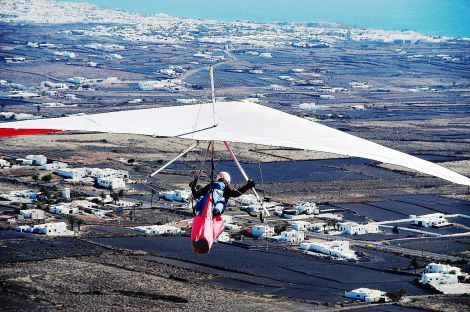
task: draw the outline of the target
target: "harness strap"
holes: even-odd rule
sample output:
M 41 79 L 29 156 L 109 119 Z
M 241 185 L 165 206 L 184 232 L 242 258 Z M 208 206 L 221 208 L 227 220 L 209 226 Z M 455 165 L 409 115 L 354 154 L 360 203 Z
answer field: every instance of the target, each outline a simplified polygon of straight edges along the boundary
M 211 188 L 214 181 L 214 173 L 215 169 L 214 158 L 214 141 L 211 141 Z

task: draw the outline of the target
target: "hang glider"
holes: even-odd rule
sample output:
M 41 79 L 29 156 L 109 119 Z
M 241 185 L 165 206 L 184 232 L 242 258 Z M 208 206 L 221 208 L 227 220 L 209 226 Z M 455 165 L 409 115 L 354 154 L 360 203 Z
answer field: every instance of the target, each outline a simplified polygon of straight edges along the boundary
M 219 102 L 213 103 L 114 112 L 77 116 L 12 122 L 0 124 L 0 136 L 8 136 L 25 135 L 69 130 L 147 135 L 161 137 L 176 137 L 197 140 L 238 142 L 325 152 L 354 157 L 364 158 L 404 167 L 447 180 L 454 183 L 470 186 L 470 179 L 464 176 L 438 165 L 410 155 L 311 121 L 261 105 L 249 102 Z

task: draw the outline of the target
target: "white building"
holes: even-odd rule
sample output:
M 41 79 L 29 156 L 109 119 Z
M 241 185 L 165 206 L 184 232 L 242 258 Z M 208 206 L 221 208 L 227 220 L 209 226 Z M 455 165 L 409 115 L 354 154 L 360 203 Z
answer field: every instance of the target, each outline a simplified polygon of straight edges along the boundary
M 143 103 L 143 99 L 139 98 L 134 99 L 130 100 L 127 102 L 130 104 L 134 104 Z
M 88 175 L 96 179 L 103 178 L 115 178 L 128 179 L 129 177 L 129 172 L 125 170 L 114 169 L 108 168 L 103 169 L 97 168 L 79 168 L 81 169 L 85 169 L 87 174 Z
M 302 201 L 300 201 L 295 204 L 294 204 L 292 208 L 297 211 L 298 211 L 299 214 L 317 214 L 319 213 L 319 209 L 317 207 L 315 203 L 308 202 Z
M 54 162 L 52 163 L 47 163 L 43 165 L 42 164 L 42 169 L 48 171 L 53 171 L 59 169 L 63 169 L 68 167 L 68 165 L 67 163 L 59 162 Z
M 444 273 L 423 273 L 420 280 L 421 283 L 430 285 L 436 288 L 439 288 L 439 285 L 446 284 L 457 284 L 458 282 L 458 277 L 456 274 Z
M 91 201 L 87 200 L 74 200 L 72 203 L 73 206 L 76 207 L 82 208 L 84 209 L 88 209 L 93 208 L 98 206 L 97 204 Z
M 310 229 L 311 224 L 310 222 L 302 221 L 292 221 L 291 220 L 290 225 L 294 230 L 301 231 L 305 231 Z
M 225 232 L 223 232 L 218 236 L 217 241 L 220 242 L 229 242 L 233 240 L 231 239 L 229 234 L 228 233 L 224 231 Z
M 74 52 L 62 51 L 53 51 L 54 55 L 67 57 L 70 58 L 74 58 L 78 55 Z
M 0 198 L 11 201 L 16 202 L 21 202 L 28 203 L 33 201 L 36 200 L 39 194 L 33 191 L 27 190 L 22 190 L 18 191 L 11 191 L 7 193 L 0 194 Z
M 138 88 L 141 90 L 146 91 L 150 91 L 155 89 L 154 84 L 155 86 L 155 81 L 140 81 L 142 82 L 138 82 Z
M 274 237 L 272 237 L 278 241 L 292 243 L 300 243 L 304 241 L 305 239 L 305 235 L 304 231 L 290 230 L 286 231 L 284 231 L 278 236 Z
M 11 63 L 15 64 L 18 63 L 22 63 L 26 61 L 26 59 L 25 57 L 21 57 L 16 56 L 12 57 L 4 57 L 5 62 L 9 64 Z
M 36 116 L 31 114 L 23 113 L 15 113 L 14 117 L 13 118 L 18 121 L 25 120 L 41 119 L 43 117 L 39 116 Z
M 0 159 L 0 168 L 10 167 L 11 166 L 10 162 L 7 161 L 3 159 Z
M 272 84 L 269 86 L 268 87 L 269 90 L 279 91 L 283 91 L 287 89 L 286 87 L 276 84 Z
M 263 238 L 270 237 L 275 235 L 274 228 L 275 227 L 269 227 L 271 226 L 264 224 L 260 224 L 262 225 L 256 225 L 252 227 L 252 235 L 255 237 Z
M 13 112 L 0 112 L 0 118 L 5 119 L 13 119 L 15 115 L 15 113 Z
M 360 224 L 353 222 L 344 222 L 339 224 L 338 228 L 343 234 L 352 235 L 357 235 L 366 234 L 377 233 L 379 232 L 378 225 L 374 223 L 364 224 Z
M 178 98 L 180 99 L 176 99 L 176 102 L 184 104 L 194 104 L 198 103 L 198 100 L 194 98 L 188 98 L 190 99 L 182 98 Z
M 241 207 L 244 210 L 250 212 L 257 213 L 263 210 L 263 208 L 258 202 L 257 204 L 245 205 Z
M 66 199 L 70 199 L 71 197 L 71 192 L 70 188 L 66 187 L 65 186 L 62 190 L 62 194 L 61 192 L 62 197 Z
M 110 189 L 121 189 L 126 187 L 125 181 L 121 178 L 111 177 L 107 177 L 105 178 L 98 178 L 97 180 L 97 184 L 102 187 Z
M 21 162 L 22 165 L 28 166 L 32 166 L 33 164 L 33 160 L 29 159 L 17 159 L 18 162 Z
M 46 164 L 47 162 L 47 157 L 43 155 L 28 155 L 24 158 L 27 160 L 31 160 L 33 165 L 39 165 L 41 166 Z
M 56 214 L 66 215 L 70 214 L 74 214 L 79 213 L 79 208 L 74 206 L 71 205 L 73 204 L 61 204 L 59 205 L 54 205 L 49 208 L 49 212 Z
M 365 288 L 360 288 L 349 291 L 345 291 L 345 297 L 348 298 L 356 300 L 360 300 L 366 302 L 389 302 L 390 300 L 391 299 L 386 296 L 386 292 L 384 292 L 380 290 Z
M 100 218 L 104 218 L 108 216 L 110 214 L 114 212 L 112 210 L 108 210 L 96 208 L 83 208 L 83 211 L 87 213 L 93 214 L 95 216 Z
M 26 219 L 45 219 L 45 216 L 44 211 L 43 211 L 39 209 L 28 209 L 24 210 L 20 210 L 20 215 L 21 215 Z
M 246 206 L 251 205 L 258 204 L 258 201 L 255 195 L 251 194 L 244 194 L 240 196 L 233 199 L 235 200 L 235 201 L 242 205 Z
M 44 90 L 43 94 L 48 97 L 59 97 L 60 95 L 57 91 L 49 90 L 45 91 Z
M 180 80 L 176 79 L 167 79 L 169 80 L 151 81 L 144 81 L 138 82 L 138 88 L 143 91 L 162 90 L 182 90 L 181 83 L 182 83 Z
M 74 234 L 74 232 L 67 229 L 67 226 L 65 222 L 57 222 L 53 223 L 48 223 L 37 225 L 34 226 L 32 232 L 38 234 L 43 234 L 51 236 L 69 236 Z
M 224 224 L 229 224 L 233 223 L 233 216 L 225 214 L 223 214 L 221 215 L 223 222 L 224 220 Z
M 371 87 L 370 85 L 365 82 L 361 82 L 353 81 L 348 84 L 353 88 L 362 89 L 367 89 Z
M 133 230 L 139 232 L 140 232 L 148 234 L 160 235 L 167 234 L 175 235 L 181 233 L 181 229 L 171 225 L 166 224 L 164 225 L 143 226 L 133 228 L 135 229 Z
M 41 88 L 45 88 L 62 89 L 67 89 L 68 87 L 69 86 L 65 83 L 57 82 L 46 81 L 42 81 L 40 85 L 41 85 Z
M 335 229 L 334 224 L 332 224 L 324 222 L 318 222 L 314 223 L 311 223 L 309 224 L 307 229 L 314 232 L 321 233 L 326 231 L 330 231 Z
M 445 264 L 429 263 L 426 267 L 424 271 L 426 273 L 449 273 L 453 274 L 460 275 L 462 274 L 461 269 L 458 267 L 453 266 Z
M 278 76 L 278 79 L 288 81 L 294 81 L 295 79 L 290 76 L 286 75 L 282 75 Z
M 241 229 L 241 227 L 239 225 L 230 223 L 224 223 L 224 229 L 228 231 L 237 231 Z
M 259 54 L 259 57 L 266 58 L 272 58 L 272 54 L 269 52 L 263 52 Z
M 28 225 L 19 225 L 16 227 L 16 231 L 19 232 L 30 232 L 30 233 L 32 232 L 32 228 Z
M 433 214 L 429 214 L 418 216 L 414 215 L 410 215 L 410 219 L 412 220 L 412 224 L 423 227 L 441 227 L 449 225 L 449 223 L 445 217 L 445 215 L 441 213 L 435 213 Z
M 468 278 L 468 274 L 462 272 L 460 268 L 444 264 L 430 263 L 426 267 L 420 279 L 420 283 L 431 286 L 442 293 L 447 294 L 470 294 L 470 284 L 466 283 L 459 283 L 460 280 L 464 281 Z
M 61 168 L 56 170 L 56 173 L 61 176 L 65 178 L 78 179 L 85 177 L 87 174 L 87 172 L 85 168 Z
M 300 249 L 312 251 L 340 258 L 351 260 L 356 260 L 357 256 L 353 250 L 349 249 L 349 241 L 331 241 L 329 242 L 317 242 L 303 243 L 300 245 Z
M 117 53 L 113 53 L 108 55 L 105 57 L 108 59 L 123 59 L 123 56 Z
M 172 191 L 166 191 L 160 192 L 160 194 L 164 199 L 172 201 L 177 201 L 184 202 L 188 201 L 190 196 L 190 192 L 186 190 L 176 190 Z
M 78 97 L 74 94 L 65 94 L 64 98 L 68 100 L 78 100 Z
M 76 76 L 78 77 L 72 77 L 67 79 L 67 81 L 68 81 L 75 84 L 83 84 L 88 82 L 88 79 L 84 77 Z
M 119 200 L 115 203 L 115 206 L 122 207 L 132 207 L 137 206 L 137 203 L 129 201 Z

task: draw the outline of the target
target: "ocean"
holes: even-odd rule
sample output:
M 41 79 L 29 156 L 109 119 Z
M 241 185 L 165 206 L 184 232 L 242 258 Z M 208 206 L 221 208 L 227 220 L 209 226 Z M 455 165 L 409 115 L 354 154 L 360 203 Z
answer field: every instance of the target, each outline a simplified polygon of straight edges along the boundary
M 414 30 L 426 35 L 456 37 L 470 37 L 470 0 L 328 0 L 67 0 L 77 2 L 88 2 L 102 7 L 122 9 L 128 11 L 143 13 L 165 13 L 173 16 L 224 21 L 235 21 L 239 20 L 259 22 L 334 22 L 349 26 L 355 26 L 365 28 L 374 28 L 392 30 Z

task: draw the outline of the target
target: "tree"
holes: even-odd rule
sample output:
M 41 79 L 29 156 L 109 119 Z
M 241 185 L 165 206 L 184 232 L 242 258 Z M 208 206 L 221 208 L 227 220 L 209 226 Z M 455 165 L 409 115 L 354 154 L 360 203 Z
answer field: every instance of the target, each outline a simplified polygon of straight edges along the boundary
M 104 201 L 107 197 L 107 196 L 103 191 L 100 195 L 100 196 L 102 200 L 101 199 L 101 204 L 104 205 Z
M 44 186 L 41 187 L 41 192 L 43 196 L 48 198 L 52 195 L 51 194 L 48 188 Z
M 76 221 L 77 226 L 78 230 L 79 231 L 80 231 L 80 227 L 84 222 L 81 218 L 77 218 Z
M 288 226 L 288 224 L 283 222 L 284 223 L 278 224 L 277 223 L 274 227 L 274 232 L 279 235 L 282 232 L 287 230 Z
M 119 189 L 117 193 L 119 198 L 123 198 L 125 194 L 125 190 L 123 189 Z
M 38 173 L 34 173 L 32 176 L 32 178 L 35 182 L 39 180 L 39 174 Z
M 72 232 L 73 231 L 75 222 L 75 217 L 71 216 L 69 216 L 69 223 L 71 227 Z
M 49 183 L 52 179 L 52 174 L 47 174 L 41 177 L 41 181 L 43 181 L 45 183 Z
M 111 197 L 113 200 L 114 204 L 116 204 L 119 199 L 119 194 L 115 192 L 113 192 L 111 193 Z
M 151 191 L 151 207 L 153 207 L 153 198 L 156 192 L 155 189 L 152 188 Z
M 20 210 L 24 210 L 28 209 L 28 205 L 26 203 L 22 203 L 20 207 L 15 207 L 14 212 L 17 214 L 21 213 L 20 212 Z
M 386 294 L 392 301 L 397 302 L 401 300 L 404 296 L 406 293 L 404 289 L 402 287 L 399 291 L 393 292 L 387 292 Z
M 44 203 L 38 201 L 36 204 L 36 208 L 41 210 L 45 210 L 46 206 Z
M 103 203 L 102 202 L 101 199 L 95 198 L 94 198 L 90 201 L 92 202 L 99 205 Z
M 413 257 L 410 262 L 411 269 L 412 268 L 413 268 L 415 272 L 416 275 L 416 270 L 419 266 L 419 263 L 416 257 Z

